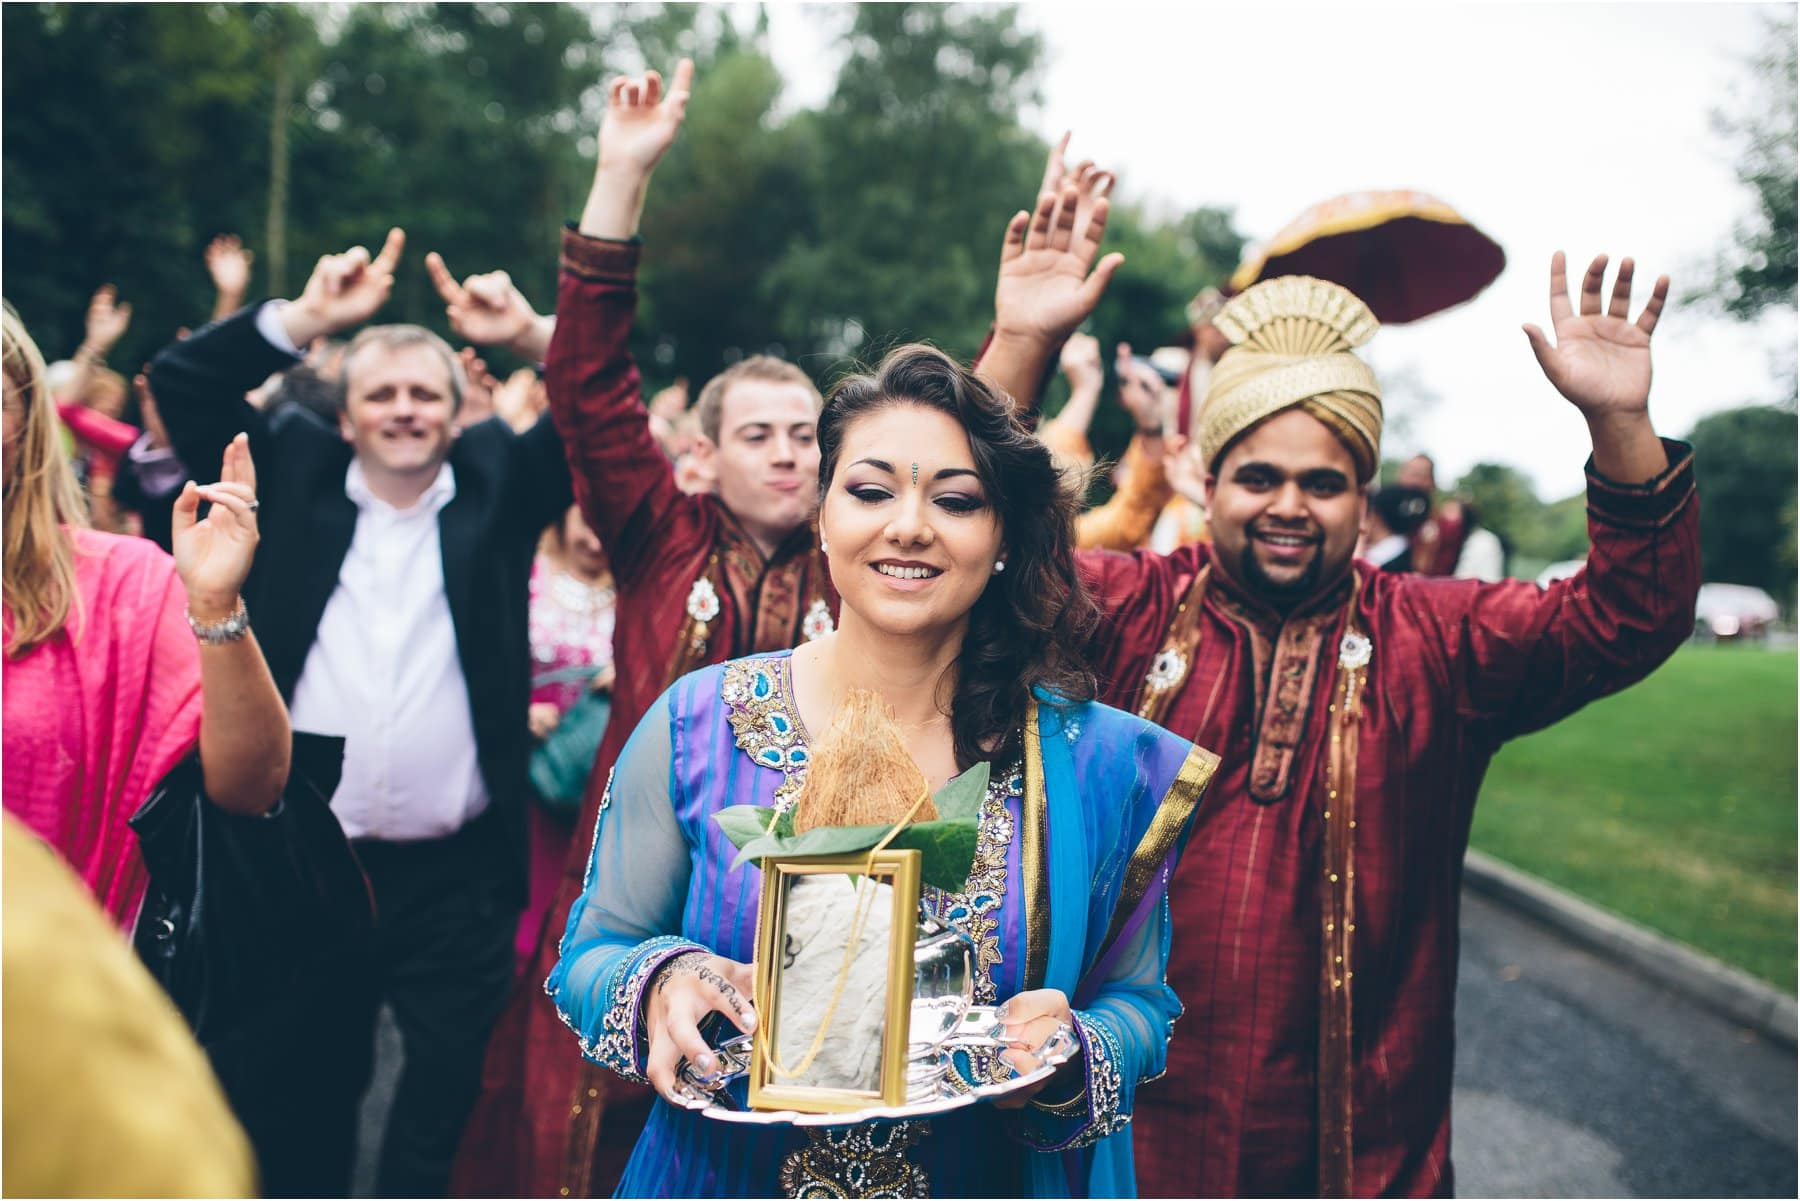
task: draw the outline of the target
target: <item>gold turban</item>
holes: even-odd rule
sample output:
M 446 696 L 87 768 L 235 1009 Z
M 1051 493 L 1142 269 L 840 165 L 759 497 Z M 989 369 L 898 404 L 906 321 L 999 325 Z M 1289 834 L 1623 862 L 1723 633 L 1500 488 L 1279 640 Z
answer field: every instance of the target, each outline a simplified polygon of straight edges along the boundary
M 1233 345 L 1213 368 L 1195 433 L 1203 460 L 1212 469 L 1228 444 L 1260 422 L 1291 408 L 1299 407 L 1329 427 L 1352 453 L 1360 482 L 1366 483 L 1376 472 L 1383 419 L 1379 387 L 1370 367 L 1350 351 L 1374 335 L 1380 324 L 1365 304 L 1343 287 L 1311 277 L 1286 276 L 1258 283 L 1227 303 L 1212 322 Z

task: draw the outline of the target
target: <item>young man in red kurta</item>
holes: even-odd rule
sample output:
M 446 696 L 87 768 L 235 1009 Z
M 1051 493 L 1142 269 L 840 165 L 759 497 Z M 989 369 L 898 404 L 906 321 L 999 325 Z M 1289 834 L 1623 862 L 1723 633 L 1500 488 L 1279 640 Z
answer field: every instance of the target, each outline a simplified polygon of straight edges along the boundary
M 1170 890 L 1175 932 L 1168 979 L 1183 1002 L 1164 1079 L 1140 1089 L 1135 1120 L 1139 1185 L 1144 1195 L 1447 1195 L 1454 1189 L 1449 1153 L 1459 892 L 1473 805 L 1490 759 L 1505 740 L 1545 726 L 1649 674 L 1690 633 L 1699 574 L 1697 506 L 1688 447 L 1658 439 L 1649 421 L 1650 337 L 1668 289 L 1662 278 L 1640 318 L 1629 320 L 1630 259 L 1603 310 L 1604 258 L 1590 266 L 1573 310 L 1559 253 L 1550 272 L 1556 344 L 1526 327 L 1548 380 L 1586 419 L 1593 441 L 1587 470 L 1591 549 L 1585 571 L 1548 589 L 1377 572 L 1351 557 L 1380 442 L 1379 386 L 1350 350 L 1375 330 L 1360 302 L 1331 284 L 1236 299 L 1217 320 L 1238 343 L 1217 366 L 1196 434 L 1206 462 L 1212 544 L 1164 555 L 1091 553 L 1084 560 L 1107 617 L 1093 651 L 1107 702 L 1144 712 L 1179 734 L 1220 750 L 1223 761 Z M 1013 345 L 1000 369 L 1014 395 L 1028 395 L 1048 361 L 1049 337 L 1039 358 Z M 1030 331 L 1034 314 L 999 312 L 996 328 Z
M 768 359 L 746 361 L 710 386 L 699 401 L 709 440 L 705 459 L 717 492 L 685 495 L 650 429 L 638 371 L 629 353 L 641 243 L 636 235 L 650 173 L 680 129 L 693 68 L 684 61 L 665 94 L 657 74 L 612 85 L 595 180 L 578 227 L 564 231 L 556 323 L 535 322 L 510 288 L 438 281 L 466 338 L 478 331 L 458 304 L 514 313 L 512 327 L 487 331 L 491 340 L 512 340 L 527 353 L 547 335 L 546 375 L 552 415 L 565 441 L 577 503 L 609 553 L 618 591 L 613 709 L 589 784 L 567 870 L 532 959 L 491 1041 L 481 1101 L 465 1135 L 455 1184 L 459 1194 L 609 1196 L 646 1115 L 653 1094 L 577 1057 L 542 991 L 581 879 L 610 767 L 650 703 L 680 674 L 730 658 L 785 648 L 832 631 L 837 602 L 810 522 L 817 502 L 816 389 L 799 369 Z

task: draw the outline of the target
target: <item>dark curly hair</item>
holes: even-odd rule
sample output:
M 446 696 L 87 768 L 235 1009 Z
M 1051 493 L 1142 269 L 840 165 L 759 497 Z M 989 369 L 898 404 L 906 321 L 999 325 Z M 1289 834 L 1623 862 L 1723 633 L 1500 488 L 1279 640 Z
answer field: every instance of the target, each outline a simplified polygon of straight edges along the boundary
M 1023 725 L 1036 687 L 1067 703 L 1093 699 L 1097 684 L 1082 652 L 1099 612 L 1076 569 L 1073 532 L 1079 505 L 1077 488 L 1053 462 L 1047 447 L 1019 422 L 1008 399 L 985 381 L 931 345 L 911 344 L 890 351 L 873 371 L 845 376 L 832 390 L 818 422 L 821 501 L 828 493 L 848 426 L 862 416 L 893 406 L 914 405 L 948 414 L 967 432 L 978 477 L 1001 526 L 1007 570 L 994 576 L 971 610 L 949 712 L 957 761 L 965 768 L 984 759 L 1005 768 L 1022 754 Z

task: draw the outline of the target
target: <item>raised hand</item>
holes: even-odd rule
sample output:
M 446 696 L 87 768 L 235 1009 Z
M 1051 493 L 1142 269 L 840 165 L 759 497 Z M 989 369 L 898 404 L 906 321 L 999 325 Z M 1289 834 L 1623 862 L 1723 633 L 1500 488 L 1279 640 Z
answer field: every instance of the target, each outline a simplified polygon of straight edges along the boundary
M 128 303 L 117 303 L 115 285 L 107 284 L 100 287 L 93 295 L 86 313 L 84 339 L 81 350 L 96 358 L 103 358 L 127 331 L 132 315 L 132 306 Z
M 661 75 L 652 70 L 639 77 L 624 77 L 614 80 L 608 90 L 608 102 L 599 133 L 598 169 L 603 171 L 610 168 L 632 170 L 648 176 L 674 141 L 684 119 L 694 71 L 693 60 L 685 58 L 679 62 L 665 92 Z
M 473 347 L 465 347 L 459 353 L 459 362 L 465 377 L 462 403 L 456 415 L 456 425 L 466 427 L 495 415 L 494 392 L 500 383 Z
M 446 303 L 446 315 L 454 332 L 463 340 L 478 346 L 505 346 L 535 361 L 544 357 L 534 337 L 542 320 L 504 270 L 470 276 L 459 285 L 440 255 L 434 251 L 427 255 L 425 261 L 428 273 L 440 296 Z
M 1103 385 L 1104 374 L 1098 340 L 1090 334 L 1074 333 L 1065 341 L 1060 357 L 1060 367 L 1072 391 L 1099 391 Z
M 172 507 L 171 549 L 188 594 L 190 612 L 200 621 L 220 621 L 234 612 L 241 588 L 250 570 L 258 540 L 256 477 L 246 435 L 240 433 L 226 446 L 219 482 L 207 485 L 187 482 Z M 203 499 L 213 505 L 205 520 L 198 520 L 198 506 Z
M 1118 381 L 1118 395 L 1121 406 L 1131 415 L 1139 433 L 1156 434 L 1161 433 L 1166 387 L 1155 371 L 1137 362 L 1128 343 L 1121 342 L 1116 347 L 1115 370 Z
M 1116 251 L 1095 262 L 1108 215 L 1109 201 L 1100 191 L 1105 185 L 1105 173 L 1090 173 L 1085 186 L 1069 185 L 1040 197 L 1034 213 L 1018 212 L 1007 226 L 996 288 L 996 336 L 1021 337 L 1052 343 L 1063 339 L 1093 312 L 1112 276 L 1125 259 Z
M 149 449 L 163 449 L 171 446 L 169 435 L 149 384 L 146 372 L 140 372 L 133 377 L 133 388 L 138 400 L 144 430 L 150 434 Z
M 601 124 L 596 174 L 578 226 L 585 236 L 617 240 L 629 239 L 637 234 L 651 172 L 677 136 L 685 114 L 693 76 L 693 61 L 681 59 L 666 92 L 657 72 L 615 80 L 609 87 L 607 108 Z
M 496 413 L 516 432 L 523 432 L 534 424 L 547 408 L 547 397 L 533 368 L 523 367 L 515 371 L 494 391 L 493 406 Z
M 1064 188 L 1074 186 L 1092 198 L 1108 195 L 1115 180 L 1113 173 L 1099 169 L 1092 160 L 1081 160 L 1073 169 L 1066 165 L 1066 152 L 1073 133 L 1067 130 L 1048 152 L 1044 173 L 1038 193 L 1040 199 L 1047 195 L 1054 195 Z
M 1658 276 L 1649 299 L 1636 321 L 1630 320 L 1630 294 L 1635 265 L 1631 258 L 1622 259 L 1609 302 L 1602 312 L 1602 293 L 1608 259 L 1604 254 L 1593 259 L 1583 279 L 1578 313 L 1572 309 L 1568 291 L 1564 253 L 1554 253 L 1550 270 L 1550 304 L 1555 346 L 1538 326 L 1527 323 L 1523 328 L 1542 370 L 1559 392 L 1590 419 L 1647 412 L 1651 373 L 1650 341 L 1669 291 L 1669 276 Z
M 243 247 L 239 238 L 233 234 L 220 234 L 209 243 L 204 254 L 205 262 L 214 287 L 222 298 L 234 298 L 240 301 L 247 291 L 254 253 Z
M 343 253 L 321 257 L 299 298 L 282 310 L 283 325 L 292 340 L 302 348 L 315 337 L 335 334 L 369 319 L 385 304 L 392 290 L 395 271 L 404 246 L 405 232 L 397 227 L 389 230 L 381 251 L 372 260 L 366 247 L 358 246 Z

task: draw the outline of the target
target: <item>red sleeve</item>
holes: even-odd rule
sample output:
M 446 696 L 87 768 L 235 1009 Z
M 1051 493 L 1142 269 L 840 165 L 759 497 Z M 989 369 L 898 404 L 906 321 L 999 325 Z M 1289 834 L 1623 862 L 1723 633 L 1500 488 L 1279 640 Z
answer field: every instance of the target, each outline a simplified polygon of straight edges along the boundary
M 1616 485 L 1588 469 L 1589 556 L 1581 573 L 1543 588 L 1520 580 L 1489 584 L 1394 575 L 1402 628 L 1409 616 L 1424 634 L 1420 653 L 1435 663 L 1460 716 L 1485 732 L 1494 744 L 1552 724 L 1590 702 L 1620 690 L 1647 675 L 1669 657 L 1692 631 L 1700 574 L 1698 511 L 1690 448 L 1665 439 L 1671 466 L 1663 475 L 1641 486 Z
M 672 535 L 703 526 L 707 510 L 698 498 L 684 495 L 675 484 L 673 469 L 652 434 L 638 371 L 627 349 L 635 314 L 635 280 L 641 244 L 589 238 L 567 228 L 563 237 L 556 326 L 548 352 L 545 373 L 551 414 L 564 443 L 576 503 L 606 548 L 614 574 L 627 584 L 643 571 L 650 551 L 664 549 Z
M 58 403 L 58 415 L 76 436 L 115 463 L 140 436 L 141 431 L 136 427 L 108 416 L 78 403 Z
M 1106 704 L 1129 709 L 1153 657 L 1160 650 L 1173 618 L 1175 609 L 1191 586 L 1197 565 L 1198 548 L 1184 547 L 1167 556 L 1141 550 L 1130 554 L 1100 550 L 1078 551 L 1077 565 L 1101 612 L 1101 620 L 1088 643 L 1088 660 L 1100 683 L 1100 699 Z

